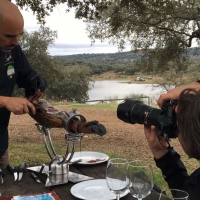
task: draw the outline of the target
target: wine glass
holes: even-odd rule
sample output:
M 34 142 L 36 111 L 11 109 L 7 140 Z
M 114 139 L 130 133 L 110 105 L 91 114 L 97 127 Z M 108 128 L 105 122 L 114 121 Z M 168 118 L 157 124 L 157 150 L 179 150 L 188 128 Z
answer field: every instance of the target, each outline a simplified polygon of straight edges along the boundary
M 131 195 L 139 200 L 141 200 L 150 194 L 153 187 L 153 174 L 151 165 L 144 162 L 145 161 L 135 160 L 137 161 L 133 161 L 129 162 L 129 170 L 128 177 L 130 180 L 130 188 L 129 186 L 130 193 Z
M 129 184 L 128 173 L 128 169 L 129 163 L 127 159 L 119 158 L 113 158 L 108 161 L 106 172 L 106 179 L 108 187 L 112 192 L 116 194 L 116 199 L 119 200 L 120 198 L 120 194 L 121 194 L 127 189 L 128 189 Z
M 164 199 L 171 200 L 189 200 L 189 194 L 185 191 L 177 189 L 169 189 L 169 192 L 168 190 L 164 192 L 166 193 L 165 194 L 161 194 L 159 200 L 166 200 Z

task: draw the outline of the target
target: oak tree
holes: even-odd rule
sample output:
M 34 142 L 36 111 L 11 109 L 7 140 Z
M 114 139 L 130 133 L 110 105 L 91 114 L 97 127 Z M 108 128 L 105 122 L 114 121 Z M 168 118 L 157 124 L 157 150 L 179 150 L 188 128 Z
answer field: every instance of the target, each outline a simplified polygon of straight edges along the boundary
M 169 62 L 179 59 L 183 59 L 182 56 L 186 49 L 194 44 L 198 44 L 200 36 L 200 4 L 199 0 L 119 0 L 48 0 L 44 1 L 34 0 L 30 1 L 16 0 L 16 4 L 22 8 L 29 8 L 36 14 L 39 21 L 45 23 L 45 18 L 57 5 L 62 4 L 66 7 L 66 12 L 75 7 L 75 18 L 84 19 L 87 24 L 87 30 L 92 42 L 99 38 L 102 41 L 106 40 L 114 44 L 118 44 L 120 50 L 124 49 L 125 44 L 130 44 L 133 50 L 142 50 L 146 57 L 144 58 L 154 59 L 155 70 L 162 66 L 163 71 L 169 69 Z
M 81 102 L 85 102 L 88 98 L 89 82 L 88 74 L 89 72 L 86 66 L 79 67 L 75 66 L 63 66 L 55 56 L 51 56 L 48 51 L 48 46 L 53 44 L 55 39 L 57 35 L 56 31 L 52 31 L 47 27 L 43 27 L 41 26 L 39 30 L 29 33 L 25 30 L 24 33 L 20 38 L 20 45 L 30 64 L 37 72 L 39 74 L 45 77 L 48 83 L 48 86 L 44 94 L 47 99 L 62 100 Z M 24 91 L 16 88 L 14 95 L 16 96 L 23 95 Z

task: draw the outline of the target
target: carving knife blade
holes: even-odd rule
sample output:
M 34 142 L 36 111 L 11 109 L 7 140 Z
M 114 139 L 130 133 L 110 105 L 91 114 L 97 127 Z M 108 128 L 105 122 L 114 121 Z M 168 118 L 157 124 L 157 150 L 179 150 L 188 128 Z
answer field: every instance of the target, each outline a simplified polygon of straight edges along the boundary
M 41 183 L 41 182 L 37 176 L 34 172 L 31 172 L 30 175 L 36 182 Z
M 5 174 L 4 173 L 1 169 L 0 167 L 0 184 L 3 184 L 3 178 Z
M 91 177 L 80 174 L 72 172 L 69 171 L 68 178 L 69 181 L 75 183 L 76 183 L 80 182 L 94 179 L 95 178 Z
M 24 172 L 25 173 L 26 168 L 26 164 L 25 163 L 21 163 L 18 168 L 18 180 L 19 182 L 22 178 Z
M 18 174 L 16 169 L 11 165 L 7 165 L 7 169 L 10 173 L 14 175 L 14 181 L 16 181 L 18 177 Z

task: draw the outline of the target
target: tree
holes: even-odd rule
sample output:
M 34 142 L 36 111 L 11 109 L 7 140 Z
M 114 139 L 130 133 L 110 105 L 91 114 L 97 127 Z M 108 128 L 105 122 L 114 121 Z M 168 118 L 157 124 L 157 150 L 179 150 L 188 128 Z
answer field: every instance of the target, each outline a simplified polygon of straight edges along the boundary
M 76 66 L 70 67 L 72 66 L 64 67 L 60 67 L 62 66 L 58 67 L 60 73 L 63 74 L 62 79 L 59 79 L 59 77 L 55 80 L 54 84 L 50 85 L 49 88 L 51 96 L 51 99 L 58 100 L 67 100 L 71 102 L 77 102 L 82 103 L 88 100 L 89 83 L 90 79 L 88 77 L 89 72 L 89 68 L 86 66 Z
M 136 67 L 134 63 L 133 63 L 129 65 L 124 69 L 126 70 L 124 70 L 126 74 L 130 75 L 134 75 L 135 73 L 139 72 L 139 68 L 138 70 L 137 65 Z
M 25 31 L 24 33 L 20 38 L 20 43 L 21 47 L 32 67 L 43 76 L 45 76 L 46 77 L 48 82 L 51 83 L 55 80 L 58 75 L 58 71 L 55 68 L 56 65 L 58 65 L 57 60 L 53 57 L 49 55 L 48 48 L 49 45 L 53 45 L 54 41 L 57 36 L 57 35 L 56 31 L 53 31 L 49 29 L 51 28 L 41 26 L 39 30 L 29 33 Z
M 153 59 L 158 61 L 156 63 L 162 62 L 162 69 L 164 70 L 168 63 L 174 60 L 181 59 L 181 54 L 184 53 L 186 48 L 191 47 L 193 41 L 200 38 L 200 26 L 199 22 L 200 18 L 200 4 L 199 0 L 137 0 L 58 0 L 50 0 L 42 1 L 34 0 L 32 1 L 16 0 L 17 5 L 23 8 L 28 7 L 32 9 L 37 15 L 39 21 L 44 22 L 45 16 L 51 12 L 55 6 L 62 3 L 66 6 L 66 11 L 68 11 L 72 8 L 75 8 L 76 12 L 75 16 L 80 19 L 85 18 L 88 25 L 87 29 L 92 42 L 99 38 L 102 41 L 107 40 L 111 43 L 119 45 L 119 51 L 123 49 L 125 44 L 127 43 L 131 44 L 133 50 L 143 50 L 143 53 L 148 53 L 149 49 L 156 49 Z M 145 56 L 147 57 L 145 59 L 152 59 L 152 57 Z M 159 68 L 158 64 L 155 70 Z
M 192 38 L 200 38 L 199 23 L 200 16 L 199 15 L 199 8 L 200 4 L 199 1 L 191 1 L 179 0 L 175 1 L 167 0 L 163 1 L 155 0 L 144 0 L 140 1 L 123 0 L 119 1 L 111 1 L 113 2 L 107 9 L 100 13 L 100 17 L 87 20 L 88 24 L 87 29 L 89 31 L 91 40 L 94 41 L 97 39 L 103 40 L 108 39 L 112 43 L 117 43 L 121 50 L 127 42 L 131 44 L 133 50 L 141 50 L 145 55 L 143 57 L 143 61 L 154 59 L 154 70 L 158 70 L 162 67 L 162 71 L 167 70 L 168 62 L 171 62 L 181 58 L 187 48 L 191 46 Z
M 194 81 L 193 70 L 188 67 L 191 64 L 190 61 L 186 61 L 185 57 L 183 55 L 182 59 L 179 59 L 169 62 L 167 66 L 169 68 L 161 73 L 163 78 L 156 81 L 157 85 L 154 85 L 154 87 L 162 87 L 164 91 L 167 91 L 173 87 L 178 87 L 182 85 L 184 85 L 189 82 Z M 160 70 L 162 70 L 161 68 Z M 197 80 L 196 78 L 195 80 Z M 195 67 L 196 69 L 196 66 Z
M 54 39 L 57 35 L 55 31 L 53 31 L 46 27 L 41 26 L 39 30 L 31 33 L 24 31 L 24 33 L 20 39 L 20 44 L 30 64 L 37 72 L 39 74 L 45 77 L 48 83 L 48 87 L 45 91 L 45 95 L 47 99 L 64 100 L 82 102 L 88 99 L 89 82 L 88 73 L 89 73 L 87 67 L 82 66 L 70 67 L 63 66 L 56 57 L 50 56 L 48 52 L 48 46 L 54 44 Z M 13 92 L 15 96 L 23 95 L 24 91 L 17 89 Z
M 100 0 L 47 0 L 43 1 L 35 0 L 28 1 L 20 0 L 15 0 L 17 6 L 21 8 L 25 8 L 25 9 L 29 8 L 35 13 L 36 13 L 38 21 L 45 23 L 45 17 L 49 15 L 53 10 L 53 8 L 60 4 L 65 4 L 66 8 L 66 11 L 68 11 L 72 8 L 76 8 L 76 18 L 80 18 L 79 19 L 83 18 L 88 19 L 92 19 L 99 16 L 99 12 L 104 11 L 102 10 L 107 9 L 107 7 L 110 3 L 110 1 Z

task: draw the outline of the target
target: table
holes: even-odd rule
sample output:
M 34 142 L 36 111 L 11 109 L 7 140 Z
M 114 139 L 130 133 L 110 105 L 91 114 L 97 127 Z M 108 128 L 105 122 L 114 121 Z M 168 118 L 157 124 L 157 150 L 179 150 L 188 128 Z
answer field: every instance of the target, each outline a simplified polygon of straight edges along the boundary
M 47 192 L 51 190 L 55 191 L 62 200 L 76 200 L 79 198 L 74 197 L 70 192 L 71 187 L 75 184 L 70 182 L 69 182 L 65 184 L 53 186 L 50 188 L 45 188 L 45 184 L 47 176 L 43 174 L 36 173 L 42 183 L 38 183 L 33 179 L 30 177 L 30 173 L 27 169 L 23 176 L 21 181 L 15 181 L 14 183 L 14 177 L 6 170 L 4 170 L 5 174 L 4 181 L 4 183 L 0 185 L 0 193 L 1 191 L 3 197 L 7 197 L 11 196 L 27 194 L 35 194 L 43 192 Z M 105 178 L 106 168 L 107 162 L 102 163 L 94 165 L 82 165 L 78 164 L 74 165 L 70 165 L 70 171 L 89 176 L 93 177 L 96 179 L 100 179 Z M 155 191 L 153 189 L 152 194 L 145 198 L 145 200 L 152 200 L 159 199 L 159 194 Z M 134 199 L 129 193 L 128 195 L 120 199 L 123 200 L 132 200 Z M 2 199 L 4 198 L 0 198 L 0 200 Z

